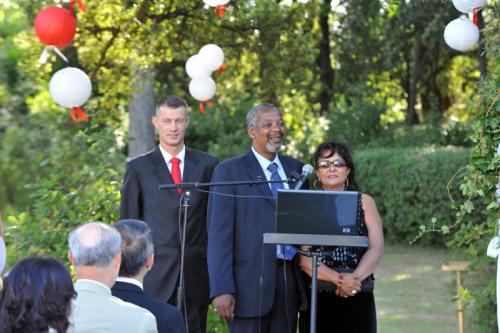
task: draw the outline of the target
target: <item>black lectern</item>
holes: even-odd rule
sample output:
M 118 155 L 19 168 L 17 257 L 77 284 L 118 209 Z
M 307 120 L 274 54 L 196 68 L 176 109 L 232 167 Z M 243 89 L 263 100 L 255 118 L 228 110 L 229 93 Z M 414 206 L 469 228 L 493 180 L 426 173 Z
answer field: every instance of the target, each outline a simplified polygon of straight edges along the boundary
M 351 230 L 345 233 L 349 235 L 321 234 L 312 233 L 308 222 L 312 221 L 315 226 L 313 233 L 317 230 L 318 224 L 328 224 L 319 230 L 331 230 L 332 221 L 340 226 L 346 225 L 346 221 L 342 221 L 343 217 L 357 216 L 357 205 L 352 205 L 353 198 L 357 201 L 357 192 L 303 191 L 279 190 L 277 202 L 277 230 L 287 230 L 288 233 L 265 233 L 262 240 L 266 244 L 287 244 L 296 245 L 366 247 L 368 246 L 368 238 L 364 236 L 358 236 L 352 235 Z M 317 278 L 318 258 L 324 256 L 324 251 L 311 249 L 310 251 L 300 251 L 305 255 L 312 258 L 311 312 L 310 333 L 316 333 L 317 295 Z M 293 223 L 284 227 L 286 220 L 283 216 L 304 217 L 304 209 L 308 212 L 307 218 L 300 223 Z M 338 214 L 330 215 L 328 212 L 345 212 L 348 214 Z M 331 219 L 324 218 L 331 215 Z M 306 202 L 308 207 L 303 207 Z M 280 196 L 282 201 L 280 206 Z M 331 199 L 336 196 L 336 200 Z M 314 212 L 318 212 L 316 217 Z M 297 203 L 293 204 L 296 199 Z

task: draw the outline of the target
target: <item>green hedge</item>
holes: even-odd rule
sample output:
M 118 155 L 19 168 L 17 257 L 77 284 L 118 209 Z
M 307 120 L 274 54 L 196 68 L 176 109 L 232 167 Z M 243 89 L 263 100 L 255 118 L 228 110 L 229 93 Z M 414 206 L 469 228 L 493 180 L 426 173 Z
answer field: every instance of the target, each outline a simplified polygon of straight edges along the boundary
M 429 148 L 407 149 L 379 149 L 355 151 L 354 158 L 357 169 L 356 174 L 357 180 L 362 192 L 369 194 L 374 197 L 383 220 L 385 237 L 387 241 L 397 243 L 406 243 L 412 241 L 418 234 L 421 225 L 438 228 L 442 225 L 454 225 L 456 213 L 451 209 L 450 193 L 455 201 L 460 195 L 454 175 L 459 175 L 468 162 L 469 149 L 463 148 Z M 428 233 L 417 241 L 424 244 L 438 244 L 443 245 L 450 239 L 440 233 Z

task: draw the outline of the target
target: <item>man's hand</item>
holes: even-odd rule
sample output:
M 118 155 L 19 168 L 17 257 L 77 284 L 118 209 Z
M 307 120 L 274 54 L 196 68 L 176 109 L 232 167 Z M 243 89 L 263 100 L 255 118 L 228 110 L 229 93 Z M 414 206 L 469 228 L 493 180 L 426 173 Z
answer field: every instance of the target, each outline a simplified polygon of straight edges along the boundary
M 226 318 L 231 320 L 234 318 L 235 300 L 234 296 L 231 294 L 224 294 L 219 296 L 215 297 L 214 302 L 215 309 L 217 314 L 218 315 L 222 318 Z

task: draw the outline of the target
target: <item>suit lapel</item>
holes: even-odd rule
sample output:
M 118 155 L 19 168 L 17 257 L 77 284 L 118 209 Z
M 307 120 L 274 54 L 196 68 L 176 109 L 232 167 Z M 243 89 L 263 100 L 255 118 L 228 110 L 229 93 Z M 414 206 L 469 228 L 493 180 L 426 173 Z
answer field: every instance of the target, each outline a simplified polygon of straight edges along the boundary
M 152 155 L 154 170 L 155 175 L 159 181 L 159 184 L 173 184 L 173 181 L 167 165 L 158 146 L 153 152 Z M 174 190 L 160 190 L 166 193 L 166 195 L 170 195 L 174 196 L 178 198 L 177 192 Z
M 288 180 L 291 176 L 291 172 L 295 171 L 291 165 L 290 165 L 289 161 L 282 156 L 281 155 L 277 155 L 279 156 L 279 159 L 283 167 L 285 174 Z
M 262 170 L 261 166 L 253 153 L 251 149 L 249 149 L 245 156 L 245 164 L 249 180 L 253 181 L 260 180 L 267 180 L 263 170 Z M 275 201 L 272 197 L 272 193 L 268 184 L 261 184 L 256 186 L 261 193 L 268 201 L 274 205 L 276 205 Z
M 197 177 L 200 171 L 199 163 L 199 159 L 193 151 L 193 150 L 186 147 L 183 175 L 183 182 L 192 182 L 199 178 Z

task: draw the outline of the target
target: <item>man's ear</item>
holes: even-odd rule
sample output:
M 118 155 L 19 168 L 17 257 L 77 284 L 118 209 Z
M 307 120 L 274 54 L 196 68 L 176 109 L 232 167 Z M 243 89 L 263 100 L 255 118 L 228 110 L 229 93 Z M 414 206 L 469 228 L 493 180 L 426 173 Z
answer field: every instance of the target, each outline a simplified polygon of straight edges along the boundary
M 145 263 L 144 267 L 147 268 L 148 271 L 151 270 L 154 264 L 154 253 L 152 253 L 147 259 Z
M 158 118 L 156 116 L 152 116 L 151 121 L 153 125 L 157 130 L 158 127 Z
M 121 263 L 121 251 L 117 251 L 113 260 L 113 266 L 118 267 L 119 270 Z
M 73 266 L 75 265 L 74 263 L 74 259 L 72 255 L 71 250 L 68 250 L 67 255 L 68 259 Z
M 254 139 L 255 135 L 255 131 L 253 126 L 249 126 L 251 127 L 247 127 L 247 132 L 250 138 L 253 139 Z

